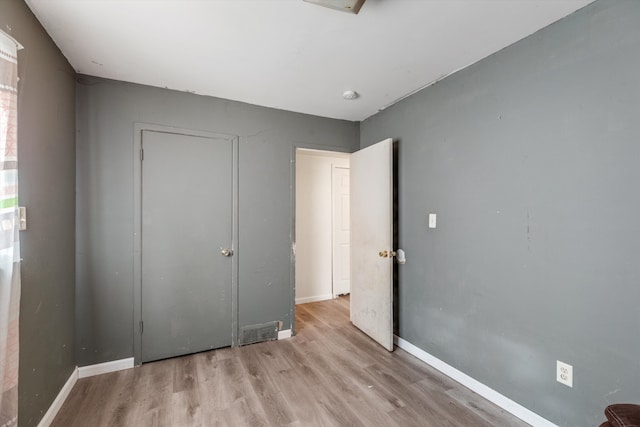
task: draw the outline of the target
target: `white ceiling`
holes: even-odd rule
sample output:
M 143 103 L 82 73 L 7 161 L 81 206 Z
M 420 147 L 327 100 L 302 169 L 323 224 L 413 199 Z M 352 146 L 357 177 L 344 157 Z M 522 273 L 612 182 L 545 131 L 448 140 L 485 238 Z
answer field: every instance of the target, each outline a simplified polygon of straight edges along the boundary
M 525 37 L 580 8 L 594 0 L 367 0 L 358 15 L 333 10 L 298 0 L 26 0 L 30 7 L 77 72 L 96 76 L 219 97 L 265 106 L 328 117 L 360 121 L 387 107 L 406 95 Z M 354 101 L 344 101 L 340 94 L 348 89 L 356 90 L 362 96 Z

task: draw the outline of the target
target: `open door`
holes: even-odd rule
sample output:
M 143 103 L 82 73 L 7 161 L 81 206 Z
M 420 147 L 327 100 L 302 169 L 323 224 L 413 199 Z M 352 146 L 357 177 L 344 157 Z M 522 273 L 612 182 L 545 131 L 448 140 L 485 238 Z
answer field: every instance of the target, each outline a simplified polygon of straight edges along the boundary
M 393 139 L 387 139 L 374 145 L 353 153 L 351 157 L 351 279 L 350 315 L 352 323 L 388 350 L 393 352 L 393 188 Z

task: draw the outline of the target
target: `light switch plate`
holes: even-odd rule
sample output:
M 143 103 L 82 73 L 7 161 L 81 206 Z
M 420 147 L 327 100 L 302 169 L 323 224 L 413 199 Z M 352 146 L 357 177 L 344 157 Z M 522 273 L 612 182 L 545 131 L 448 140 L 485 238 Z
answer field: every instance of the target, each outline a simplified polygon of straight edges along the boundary
M 436 228 L 436 214 L 434 213 L 430 213 L 428 217 L 429 228 Z
M 27 229 L 26 211 L 26 207 L 19 207 L 19 230 L 22 231 Z

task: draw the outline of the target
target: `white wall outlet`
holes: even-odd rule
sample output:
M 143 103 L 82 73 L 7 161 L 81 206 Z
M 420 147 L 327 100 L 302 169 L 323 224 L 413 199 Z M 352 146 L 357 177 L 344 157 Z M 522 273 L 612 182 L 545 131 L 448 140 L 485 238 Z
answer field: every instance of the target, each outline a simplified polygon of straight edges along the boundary
M 569 387 L 573 387 L 573 366 L 560 361 L 557 361 L 557 381 Z
M 428 216 L 428 223 L 429 228 L 436 228 L 436 214 L 434 213 L 430 213 Z

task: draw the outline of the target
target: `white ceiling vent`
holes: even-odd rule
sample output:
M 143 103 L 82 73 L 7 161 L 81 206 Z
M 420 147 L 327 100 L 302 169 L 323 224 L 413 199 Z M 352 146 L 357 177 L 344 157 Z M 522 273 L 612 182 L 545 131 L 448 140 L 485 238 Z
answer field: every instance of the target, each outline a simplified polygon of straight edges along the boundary
M 334 9 L 353 13 L 357 14 L 362 6 L 366 0 L 303 0 L 303 1 L 315 4 Z

